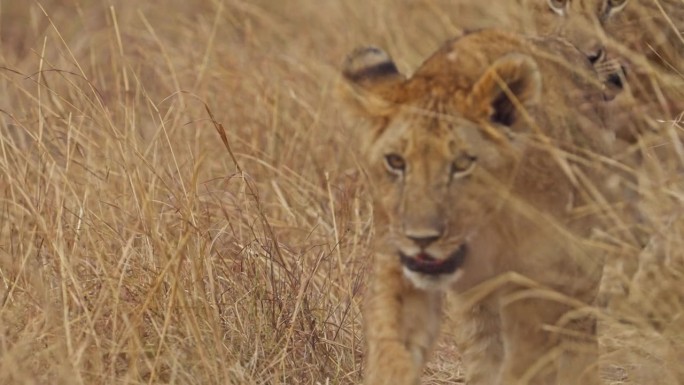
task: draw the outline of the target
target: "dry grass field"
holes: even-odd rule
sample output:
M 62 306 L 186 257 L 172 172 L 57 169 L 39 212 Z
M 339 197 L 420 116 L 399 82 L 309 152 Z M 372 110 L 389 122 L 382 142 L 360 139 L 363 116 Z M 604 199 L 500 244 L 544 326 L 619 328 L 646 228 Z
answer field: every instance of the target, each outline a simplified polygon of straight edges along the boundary
M 374 43 L 394 54 L 401 69 L 409 72 L 444 41 L 475 23 L 482 14 L 456 5 L 457 1 L 209 0 L 0 0 L 0 384 L 358 384 L 363 356 L 360 309 L 373 239 L 372 207 L 358 163 L 353 125 L 346 118 L 337 95 L 339 66 L 347 52 L 361 44 Z M 637 260 L 641 270 L 634 276 L 614 273 L 610 287 L 612 309 L 597 308 L 602 322 L 603 366 L 607 384 L 677 384 L 684 375 L 684 188 L 680 174 L 684 163 L 679 123 L 665 122 L 662 131 L 633 148 L 644 156 L 643 166 L 630 171 L 639 178 L 642 241 L 606 240 L 626 266 Z M 448 339 L 451 321 L 447 321 L 443 338 L 425 376 L 424 384 L 453 384 L 461 382 L 458 350 Z

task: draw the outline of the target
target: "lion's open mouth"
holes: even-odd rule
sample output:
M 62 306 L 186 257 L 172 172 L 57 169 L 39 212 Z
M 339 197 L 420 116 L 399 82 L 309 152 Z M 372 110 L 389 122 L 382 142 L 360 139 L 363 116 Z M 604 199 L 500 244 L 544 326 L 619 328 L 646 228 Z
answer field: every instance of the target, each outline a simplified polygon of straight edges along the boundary
M 467 246 L 463 243 L 459 248 L 445 259 L 441 260 L 435 258 L 426 253 L 421 253 L 414 256 L 408 256 L 400 251 L 399 253 L 401 260 L 405 267 L 412 271 L 430 275 L 449 274 L 453 273 L 463 264 L 467 251 Z

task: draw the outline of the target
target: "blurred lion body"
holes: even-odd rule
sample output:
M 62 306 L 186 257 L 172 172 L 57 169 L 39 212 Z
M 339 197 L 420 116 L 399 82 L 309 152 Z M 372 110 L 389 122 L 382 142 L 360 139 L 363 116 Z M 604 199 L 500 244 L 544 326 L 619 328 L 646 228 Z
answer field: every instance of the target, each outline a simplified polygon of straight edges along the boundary
M 596 183 L 601 173 L 593 161 L 583 162 L 576 159 L 610 153 L 614 137 L 604 129 L 598 107 L 604 98 L 595 72 L 580 50 L 558 38 L 528 38 L 495 30 L 482 30 L 447 43 L 408 78 L 400 73 L 388 55 L 375 47 L 354 51 L 345 62 L 344 75 L 349 85 L 350 102 L 366 119 L 364 151 L 376 206 L 377 250 L 364 314 L 367 345 L 366 384 L 417 384 L 440 327 L 443 289 L 457 292 L 459 330 L 455 331 L 464 362 L 468 384 L 598 384 L 595 319 L 585 313 L 569 314 L 577 304 L 591 304 L 596 296 L 603 263 L 593 246 L 584 241 L 600 222 L 590 191 L 602 190 Z M 556 333 L 545 329 L 544 325 L 556 325 Z

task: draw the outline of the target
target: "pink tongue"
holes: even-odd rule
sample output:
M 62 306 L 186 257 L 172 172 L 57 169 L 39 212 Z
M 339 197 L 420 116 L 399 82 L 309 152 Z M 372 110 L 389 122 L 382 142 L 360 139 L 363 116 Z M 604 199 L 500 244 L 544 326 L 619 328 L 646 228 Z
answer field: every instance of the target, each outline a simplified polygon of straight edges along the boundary
M 423 263 L 433 265 L 438 265 L 442 263 L 444 261 L 437 260 L 426 254 L 422 253 L 417 255 L 416 254 L 416 259 Z

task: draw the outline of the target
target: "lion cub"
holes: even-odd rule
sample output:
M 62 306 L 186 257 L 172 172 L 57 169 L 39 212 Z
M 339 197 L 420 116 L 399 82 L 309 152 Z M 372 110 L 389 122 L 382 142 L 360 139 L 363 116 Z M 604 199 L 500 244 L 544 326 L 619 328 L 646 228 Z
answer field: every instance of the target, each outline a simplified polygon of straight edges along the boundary
M 619 89 L 627 88 L 628 93 L 634 99 L 632 105 L 625 105 L 623 109 L 638 109 L 660 117 L 680 114 L 684 105 L 684 82 L 682 78 L 684 66 L 684 3 L 680 0 L 517 0 L 509 3 L 504 13 L 510 18 L 518 21 L 520 30 L 537 35 L 556 35 L 565 38 L 580 49 L 594 65 L 609 87 L 614 85 Z
M 585 55 L 564 40 L 553 38 L 527 38 L 497 30 L 481 30 L 446 43 L 410 77 L 403 76 L 386 53 L 376 48 L 358 48 L 347 57 L 343 72 L 350 104 L 362 117 L 363 150 L 376 209 L 377 247 L 364 310 L 367 353 L 364 382 L 368 385 L 417 384 L 439 331 L 443 293 L 446 289 L 456 293 L 461 327 L 456 331 L 469 385 L 557 384 L 570 385 L 598 384 L 595 320 L 588 310 L 596 295 L 603 263 L 595 242 L 587 241 L 592 230 L 601 224 L 607 201 L 602 181 L 606 171 L 599 158 L 610 153 L 614 136 L 603 128 L 599 107 L 604 98 L 597 77 Z

